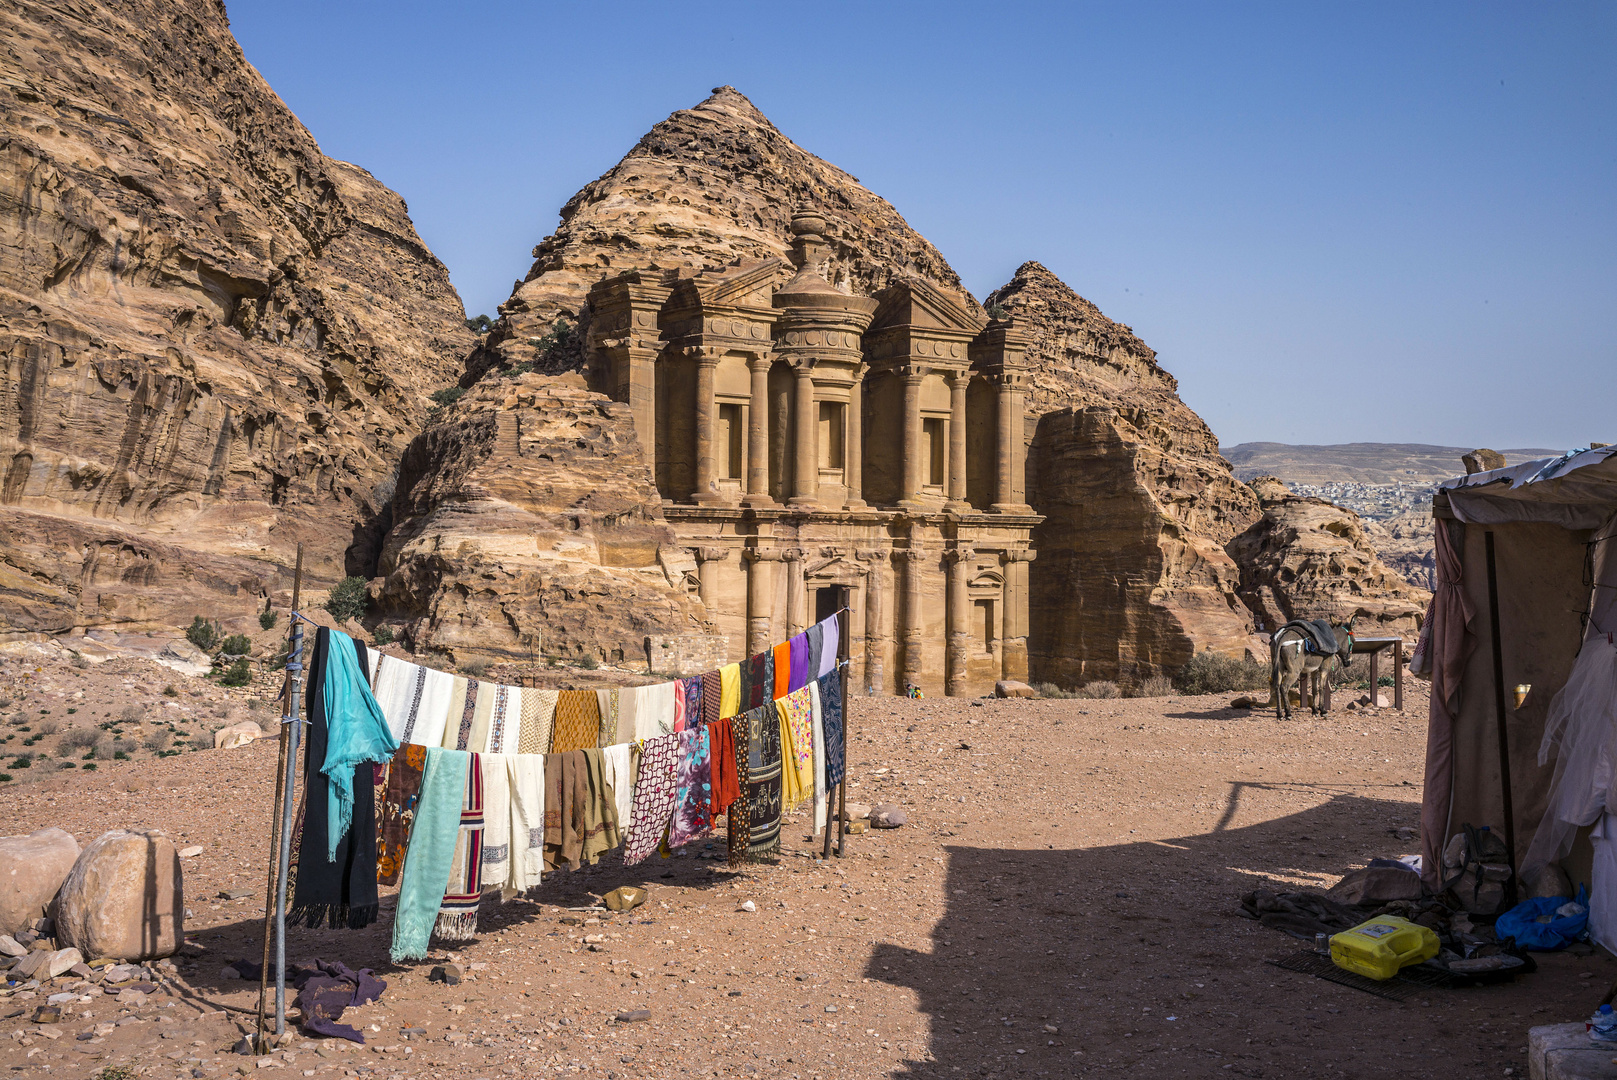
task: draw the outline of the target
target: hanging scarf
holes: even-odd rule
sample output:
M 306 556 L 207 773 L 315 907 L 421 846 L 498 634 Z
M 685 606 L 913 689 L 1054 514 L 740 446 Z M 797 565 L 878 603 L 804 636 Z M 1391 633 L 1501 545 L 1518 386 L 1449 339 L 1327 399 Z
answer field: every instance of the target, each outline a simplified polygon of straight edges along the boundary
M 327 770 L 329 734 L 325 687 L 334 632 L 322 627 L 315 633 L 305 699 L 309 723 L 305 765 L 303 810 L 296 832 L 297 876 L 289 918 L 313 928 L 324 922 L 331 928 L 363 929 L 377 918 L 380 899 L 376 889 L 376 864 L 373 771 L 372 763 L 363 760 L 351 766 L 343 778 L 352 822 L 331 842 L 332 782 Z M 348 652 L 363 673 L 365 663 L 349 642 Z M 369 681 L 361 674 L 362 685 Z
M 479 754 L 471 753 L 469 759 L 459 831 L 453 855 L 447 888 L 441 900 L 435 933 L 443 940 L 470 940 L 476 936 L 477 910 L 481 895 L 481 872 L 485 820 L 484 815 L 483 778 Z
M 724 718 L 737 714 L 740 710 L 740 665 L 732 663 L 724 666 L 719 670 L 720 682 L 720 696 L 719 717 Z
M 536 754 L 506 755 L 510 793 L 511 872 L 502 899 L 507 900 L 540 884 L 544 863 L 544 842 L 545 756 Z
M 466 785 L 470 769 L 469 753 L 426 748 L 420 796 L 403 869 L 390 953 L 393 963 L 426 958 L 435 920 L 449 880 L 458 841 Z
M 400 741 L 430 747 L 441 746 L 449 708 L 449 702 L 455 688 L 455 678 L 448 673 L 420 667 L 418 676 L 419 696 L 412 690 L 411 703 L 401 725 Z
M 687 725 L 686 706 L 686 688 L 684 680 L 679 680 L 674 683 L 675 691 L 675 707 L 673 730 L 677 732 L 684 730 Z
M 782 783 L 782 809 L 794 808 L 813 795 L 813 746 L 811 701 L 807 690 L 799 690 L 774 703 L 780 719 L 783 760 Z
M 626 742 L 600 748 L 607 782 L 614 795 L 615 814 L 620 833 L 627 834 L 630 829 L 634 780 L 634 758 L 635 744 Z
M 788 692 L 796 692 L 806 685 L 814 674 L 809 670 L 810 652 L 809 641 L 806 632 L 794 636 L 787 642 L 790 656 L 790 670 L 788 684 Z
M 487 740 L 486 752 L 494 754 L 507 754 L 516 753 L 520 744 L 521 688 L 499 685 L 495 689 Z
M 825 778 L 826 751 L 822 704 L 820 700 L 818 679 L 810 681 L 804 689 L 810 696 L 811 708 L 813 748 L 812 762 L 814 829 L 816 833 L 826 826 L 828 818 L 826 795 L 828 787 Z
M 549 754 L 545 760 L 544 837 L 544 870 L 581 866 L 584 809 L 587 798 L 587 770 L 581 749 Z
M 406 744 L 399 748 L 388 768 L 378 815 L 377 878 L 379 884 L 392 886 L 397 884 L 402 867 L 418 802 L 427 748 L 418 745 Z
M 595 691 L 600 716 L 597 737 L 589 746 L 604 746 L 619 741 L 618 731 L 620 723 L 632 732 L 632 720 L 634 705 L 630 690 L 613 688 Z
M 824 628 L 822 623 L 816 623 L 805 632 L 808 644 L 807 681 L 812 681 L 818 678 L 821 673 L 820 668 L 823 653 L 824 635 Z
M 844 777 L 844 705 L 840 672 L 834 670 L 818 679 L 819 696 L 826 751 L 826 763 L 825 774 L 828 787 L 841 783 Z
M 638 741 L 675 731 L 676 690 L 681 684 L 675 680 L 639 688 L 640 696 L 633 739 L 624 739 L 623 742 Z
M 701 725 L 678 735 L 680 743 L 676 772 L 676 788 L 675 805 L 669 826 L 667 843 L 671 847 L 681 846 L 707 834 L 711 828 L 711 750 L 707 726 Z
M 473 730 L 475 725 L 479 703 L 484 685 L 475 679 L 468 679 L 465 693 L 458 718 L 452 716 L 446 728 L 445 738 L 446 744 L 452 736 L 455 742 L 452 748 L 460 750 L 470 750 Z
M 838 616 L 832 615 L 818 624 L 822 629 L 822 644 L 816 677 L 822 677 L 834 671 L 840 654 L 840 621 Z
M 629 832 L 625 842 L 624 860 L 626 864 L 638 863 L 655 851 L 667 827 L 674 808 L 677 782 L 676 773 L 680 735 L 676 733 L 647 740 L 642 749 L 633 795 Z
M 514 891 L 511 887 L 512 845 L 511 797 L 507 756 L 500 754 L 481 754 L 479 758 L 486 811 L 482 843 L 480 882 L 482 889 L 499 889 L 502 897 Z
M 583 690 L 567 690 L 560 693 L 556 706 L 551 753 L 562 753 L 596 746 L 601 723 L 600 708 L 596 692 Z
M 711 776 L 710 817 L 715 824 L 739 795 L 736 769 L 735 746 L 733 727 L 729 718 L 706 725 L 710 744 Z
M 702 676 L 693 676 L 683 680 L 686 715 L 686 726 L 693 726 L 706 720 L 703 680 Z
M 778 700 L 790 692 L 791 660 L 791 647 L 789 642 L 783 642 L 773 647 L 774 682 L 771 700 Z
M 772 700 L 774 682 L 773 651 L 766 650 L 749 658 L 747 662 L 748 672 L 748 696 L 742 703 L 743 710 L 755 709 Z
M 781 721 L 775 706 L 771 704 L 746 713 L 749 727 L 748 798 L 749 824 L 748 857 L 756 861 L 779 851 L 782 808 L 782 768 Z
M 603 752 L 600 748 L 590 748 L 583 751 L 586 773 L 586 799 L 582 858 L 585 865 L 593 865 L 603 853 L 620 846 L 622 839 L 616 808 L 615 794 L 606 778 L 606 770 Z
M 551 752 L 551 739 L 559 692 L 555 690 L 524 689 L 521 702 L 521 729 L 518 752 L 523 755 L 543 755 Z
M 360 765 L 386 764 L 399 747 L 369 687 L 366 672 L 359 660 L 354 641 L 347 634 L 333 630 L 329 632 L 321 689 L 327 727 L 325 755 L 319 771 L 328 779 L 327 842 L 329 860 L 336 862 L 339 843 L 352 826 Z M 364 790 L 365 801 L 374 801 L 374 792 Z M 364 777 L 373 777 L 373 770 L 363 769 Z M 365 822 L 366 829 L 374 829 L 372 822 Z
M 464 677 L 451 675 L 451 689 L 445 708 L 445 715 L 440 729 L 441 735 L 438 745 L 446 749 L 456 749 L 463 720 L 467 715 L 467 698 L 472 689 L 472 681 Z
M 702 707 L 701 718 L 705 721 L 718 718 L 722 699 L 722 680 L 718 670 L 702 674 Z
M 377 654 L 377 670 L 371 673 L 372 692 L 385 718 L 390 732 L 398 744 L 409 741 L 404 737 L 412 710 L 424 688 L 427 669 L 387 654 Z
M 727 826 L 727 854 L 729 867 L 739 867 L 747 861 L 750 843 L 749 790 L 749 737 L 750 725 L 747 712 L 725 721 L 731 728 L 731 738 L 735 764 L 736 796 L 729 806 Z

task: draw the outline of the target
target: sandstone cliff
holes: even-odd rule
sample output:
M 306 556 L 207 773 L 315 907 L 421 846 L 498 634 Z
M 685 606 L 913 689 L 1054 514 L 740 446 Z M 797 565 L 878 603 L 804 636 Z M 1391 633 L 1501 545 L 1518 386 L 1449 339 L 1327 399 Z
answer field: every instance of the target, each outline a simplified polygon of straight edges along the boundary
M 1359 635 L 1415 634 L 1431 593 L 1408 583 L 1381 561 L 1357 514 L 1324 500 L 1291 494 L 1280 481 L 1264 476 L 1251 484 L 1261 500 L 1262 517 L 1227 545 L 1229 553 L 1241 567 L 1240 598 L 1270 632 L 1291 619 L 1328 618 L 1337 622 L 1356 617 Z
M 399 454 L 420 427 L 429 392 L 453 381 L 473 340 L 445 269 L 417 237 L 402 200 L 358 167 L 329 159 L 243 57 L 220 4 L 211 0 L 112 0 L 94 5 L 16 1 L 0 13 L 0 366 L 0 631 L 188 622 L 192 615 L 249 616 L 267 591 L 287 587 L 296 543 L 307 543 L 306 568 L 315 584 L 371 568 Z
M 833 283 L 870 296 L 897 274 L 916 274 L 965 296 L 960 280 L 935 247 L 913 230 L 890 204 L 861 185 L 856 178 L 799 147 L 779 131 L 743 94 L 725 85 L 695 107 L 675 112 L 648 132 L 616 166 L 577 193 L 562 209 L 559 229 L 534 248 L 532 269 L 500 309 L 500 319 L 470 363 L 465 386 L 492 365 L 528 362 L 552 343 L 547 338 L 559 316 L 573 324 L 587 317 L 583 302 L 590 286 L 604 276 L 630 269 L 703 268 L 745 259 L 788 255 L 789 221 L 795 207 L 806 204 L 823 214 L 828 222 L 829 259 L 818 269 Z M 581 362 L 578 351 L 562 345 L 540 361 L 544 370 L 564 370 Z
M 1132 683 L 1153 674 L 1171 673 L 1206 647 L 1239 656 L 1249 645 L 1251 618 L 1236 596 L 1240 573 L 1223 546 L 1258 516 L 1257 500 L 1232 474 L 1213 433 L 1177 396 L 1177 383 L 1131 329 L 1112 321 L 1038 262 L 1029 262 L 984 302 L 989 309 L 1001 308 L 1033 333 L 1028 419 L 1032 434 L 1028 470 L 1029 499 L 1046 520 L 1034 534 L 1038 556 L 1031 569 L 1030 658 L 1034 678 L 1070 686 L 1102 678 Z
M 548 657 L 623 663 L 646 658 L 645 638 L 702 636 L 707 632 L 705 612 L 676 569 L 663 569 L 672 540 L 627 407 L 584 389 L 581 377 L 526 374 L 517 379 L 487 380 L 454 406 L 450 420 L 429 428 L 411 444 L 402 463 L 390 530 L 382 557 L 378 610 L 382 618 L 401 625 L 416 654 L 462 662 L 473 658 L 533 665 Z

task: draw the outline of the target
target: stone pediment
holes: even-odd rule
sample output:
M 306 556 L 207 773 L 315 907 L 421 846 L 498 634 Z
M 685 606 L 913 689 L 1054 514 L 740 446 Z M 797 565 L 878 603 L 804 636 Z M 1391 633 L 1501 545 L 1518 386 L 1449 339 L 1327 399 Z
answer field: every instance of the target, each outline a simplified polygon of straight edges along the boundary
M 767 258 L 743 263 L 706 272 L 692 279 L 690 283 L 704 308 L 731 307 L 770 308 L 774 281 L 787 264 L 781 258 Z
M 950 336 L 974 337 L 986 324 L 986 320 L 962 299 L 920 278 L 906 278 L 886 287 L 877 297 L 879 304 L 870 328 L 871 332 L 900 327 L 923 333 L 929 330 L 941 331 Z

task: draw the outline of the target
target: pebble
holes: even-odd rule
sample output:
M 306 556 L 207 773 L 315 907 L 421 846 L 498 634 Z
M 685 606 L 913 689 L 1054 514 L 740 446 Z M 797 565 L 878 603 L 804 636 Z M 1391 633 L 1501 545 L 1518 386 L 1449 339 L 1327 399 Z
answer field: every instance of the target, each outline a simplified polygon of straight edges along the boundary
M 838 1013 L 838 1006 L 834 1005 L 828 1005 L 824 1007 L 824 1013 Z
M 428 976 L 428 982 L 440 982 L 451 986 L 460 984 L 464 976 L 463 968 L 456 964 L 447 964 L 433 967 Z
M 204 848 L 198 844 L 180 849 L 177 853 L 180 858 L 191 858 L 202 854 Z
M 751 900 L 746 900 L 740 905 L 738 910 L 746 912 L 756 912 L 757 908 L 755 902 Z
M 637 1009 L 616 1014 L 615 1019 L 618 1023 L 632 1023 L 649 1021 L 651 1017 L 650 1009 Z
M 871 808 L 869 820 L 872 827 L 880 829 L 895 829 L 907 824 L 907 816 L 904 810 L 896 804 L 879 804 Z

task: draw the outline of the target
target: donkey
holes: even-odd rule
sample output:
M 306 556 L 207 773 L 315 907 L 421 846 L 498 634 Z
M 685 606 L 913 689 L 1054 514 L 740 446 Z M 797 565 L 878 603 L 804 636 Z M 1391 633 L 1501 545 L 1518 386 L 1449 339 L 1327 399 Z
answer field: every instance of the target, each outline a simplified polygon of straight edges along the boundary
M 1301 680 L 1300 696 L 1314 715 L 1325 715 L 1323 682 L 1330 674 L 1330 663 L 1334 658 L 1345 668 L 1350 664 L 1353 648 L 1352 619 L 1339 627 L 1317 619 L 1310 624 L 1297 621 L 1289 622 L 1271 636 L 1271 692 L 1279 720 L 1292 718 L 1288 691 Z M 1324 652 L 1320 638 L 1334 643 L 1334 651 Z M 1325 638 L 1327 628 L 1332 636 Z

